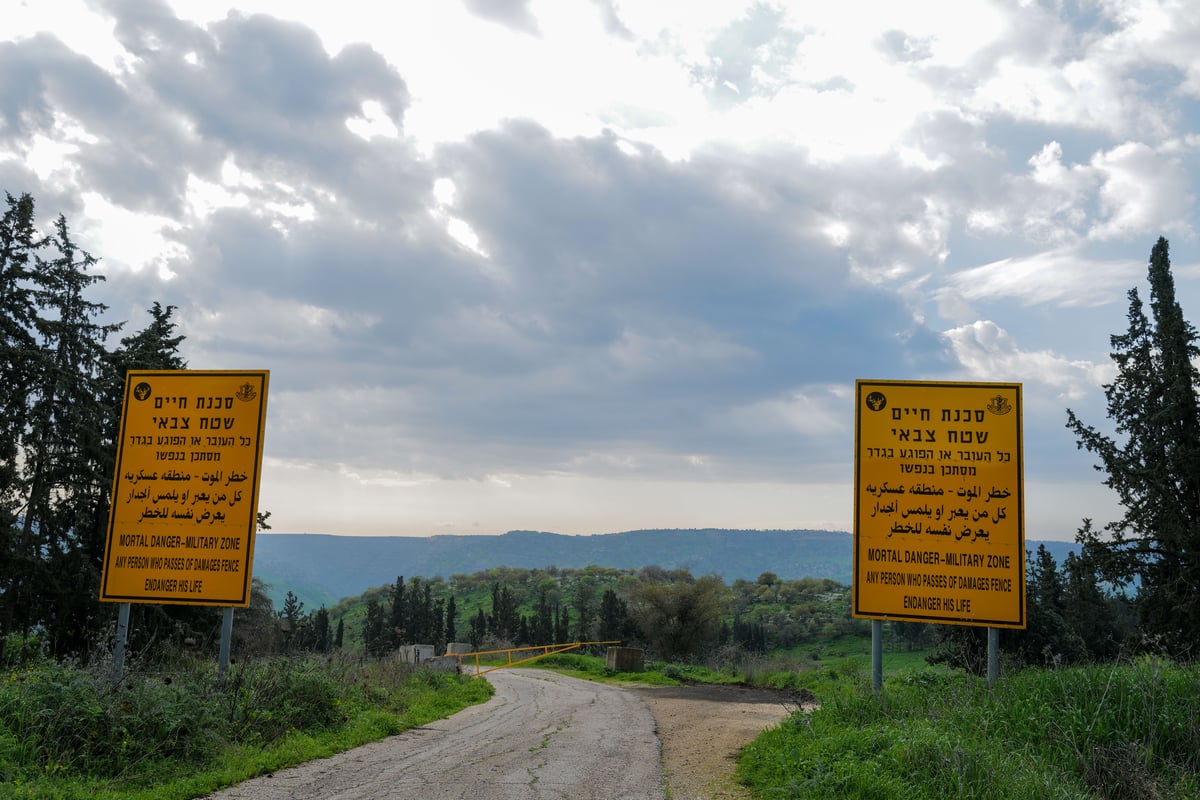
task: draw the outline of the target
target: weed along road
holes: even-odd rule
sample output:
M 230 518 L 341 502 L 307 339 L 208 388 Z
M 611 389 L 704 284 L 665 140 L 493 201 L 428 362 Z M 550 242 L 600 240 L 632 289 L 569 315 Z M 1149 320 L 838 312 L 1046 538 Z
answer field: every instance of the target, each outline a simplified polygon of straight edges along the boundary
M 665 800 L 660 750 L 653 716 L 644 701 L 630 691 L 538 670 L 504 669 L 487 674 L 497 691 L 492 699 L 440 721 L 338 755 L 254 779 L 209 796 L 213 800 L 380 800 L 384 798 L 435 800 L 482 799 Z

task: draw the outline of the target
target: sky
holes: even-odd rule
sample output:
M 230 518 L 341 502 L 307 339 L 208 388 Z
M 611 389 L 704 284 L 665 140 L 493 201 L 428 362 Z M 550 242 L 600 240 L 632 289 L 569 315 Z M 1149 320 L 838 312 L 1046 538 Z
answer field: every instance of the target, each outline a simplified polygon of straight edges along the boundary
M 1157 238 L 1167 237 L 1184 315 L 1200 314 L 1200 260 L 1195 221 L 1200 164 L 1200 9 L 1194 3 L 1117 0 L 782 3 L 645 0 L 448 0 L 432 3 L 177 0 L 5 0 L 0 35 L 0 191 L 33 194 L 43 224 L 65 214 L 80 245 L 100 259 L 95 297 L 130 334 L 148 324 L 151 304 L 173 305 L 190 368 L 271 370 L 260 501 L 276 532 L 378 535 L 493 534 L 516 529 L 587 535 L 645 528 L 852 529 L 855 379 L 1019 382 L 1023 385 L 1025 532 L 1030 539 L 1071 539 L 1085 517 L 1106 523 L 1120 512 L 1095 463 L 1066 429 L 1067 408 L 1103 429 L 1110 335 L 1124 331 L 1131 287 L 1148 300 L 1145 264 Z

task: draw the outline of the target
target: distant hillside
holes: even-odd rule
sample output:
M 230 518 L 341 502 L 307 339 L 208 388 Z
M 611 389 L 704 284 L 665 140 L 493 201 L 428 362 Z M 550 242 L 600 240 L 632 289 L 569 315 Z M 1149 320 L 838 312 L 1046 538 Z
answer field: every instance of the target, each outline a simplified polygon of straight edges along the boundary
M 359 593 L 368 588 L 394 582 L 397 575 L 430 577 L 469 574 L 501 566 L 539 568 L 550 566 L 579 568 L 591 565 L 624 569 L 655 565 L 668 569 L 686 568 L 696 575 L 719 574 L 729 582 L 739 578 L 753 579 L 768 570 L 783 578 L 828 577 L 845 583 L 850 581 L 851 537 L 843 532 L 801 530 L 785 531 L 697 530 L 649 530 L 582 536 L 516 530 L 502 535 L 447 535 L 428 537 L 375 537 L 308 534 L 259 534 L 255 544 L 254 575 L 271 585 L 275 600 L 290 589 L 311 609 Z
M 473 535 L 418 537 L 379 537 L 260 533 L 255 540 L 254 575 L 269 584 L 277 607 L 286 591 L 293 591 L 310 610 L 394 581 L 398 575 L 430 577 L 469 574 L 501 566 L 532 568 L 582 568 L 590 565 L 626 569 L 655 565 L 668 569 L 686 568 L 695 575 L 720 574 L 728 583 L 740 578 L 752 580 L 768 570 L 786 581 L 806 577 L 830 578 L 847 584 L 851 581 L 852 537 L 847 532 L 807 530 L 769 531 L 751 530 L 697 529 L 689 530 L 646 530 L 586 536 L 574 536 L 517 530 L 498 536 Z M 1073 545 L 1063 542 L 1045 542 L 1060 563 Z M 1038 542 L 1027 542 L 1028 549 L 1036 549 Z

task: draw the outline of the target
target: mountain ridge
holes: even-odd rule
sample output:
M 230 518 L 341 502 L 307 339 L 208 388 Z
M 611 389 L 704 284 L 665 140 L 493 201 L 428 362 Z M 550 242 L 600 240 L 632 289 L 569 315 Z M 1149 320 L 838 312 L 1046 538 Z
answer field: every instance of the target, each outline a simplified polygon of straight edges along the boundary
M 687 569 L 695 575 L 717 574 L 729 583 L 738 579 L 753 580 L 766 571 L 782 579 L 831 578 L 847 585 L 851 582 L 853 537 L 849 532 L 807 529 L 760 530 L 703 528 L 699 529 L 650 529 L 576 536 L 538 531 L 516 530 L 499 535 L 441 534 L 425 537 L 379 536 L 344 536 L 327 534 L 261 533 L 255 538 L 254 575 L 269 585 L 269 593 L 278 607 L 287 591 L 292 591 L 310 610 L 394 581 L 398 575 L 429 577 L 474 573 L 498 567 L 547 568 L 582 568 L 588 566 L 635 569 L 653 565 L 668 569 Z M 1075 545 L 1069 542 L 1042 542 L 1060 562 Z M 1039 542 L 1026 540 L 1026 549 L 1035 550 Z
M 530 568 L 598 566 L 632 570 L 653 564 L 667 569 L 687 569 L 698 575 L 717 573 L 727 580 L 752 579 L 769 570 L 783 577 L 828 577 L 848 583 L 850 574 L 851 538 L 844 532 L 806 530 L 774 531 L 720 529 L 649 529 L 624 532 L 575 536 L 537 531 L 517 530 L 498 535 L 442 534 L 426 537 L 374 536 L 338 536 L 326 534 L 259 533 L 255 544 L 254 574 L 272 587 L 270 594 L 277 604 L 284 593 L 292 591 L 311 608 L 363 592 L 369 588 L 393 582 L 398 575 L 430 577 L 469 574 L 501 566 Z M 773 562 L 761 553 L 768 547 L 778 554 Z

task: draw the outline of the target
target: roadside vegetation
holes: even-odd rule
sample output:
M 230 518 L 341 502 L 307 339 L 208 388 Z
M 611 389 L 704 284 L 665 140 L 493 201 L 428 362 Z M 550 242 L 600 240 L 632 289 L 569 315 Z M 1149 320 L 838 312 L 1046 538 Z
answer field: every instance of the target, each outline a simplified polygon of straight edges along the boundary
M 88 668 L 46 660 L 8 671 L 0 679 L 0 795 L 9 798 L 54 798 L 64 800 L 190 799 L 249 778 L 343 750 L 439 719 L 491 696 L 491 685 L 484 681 L 404 666 L 393 660 L 272 658 L 232 667 L 222 681 L 212 663 L 182 662 L 148 672 L 132 669 L 117 687 L 97 662 Z
M 742 750 L 737 777 L 761 798 L 846 798 L 852 800 L 906 798 L 1001 800 L 1043 800 L 1050 798 L 1101 800 L 1152 798 L 1183 800 L 1200 796 L 1200 668 L 1153 657 L 1142 657 L 1127 663 L 1020 670 L 989 688 L 982 679 L 957 673 L 908 672 L 890 675 L 878 696 L 871 689 L 865 671 L 819 690 L 820 708 L 806 714 L 794 714 Z

